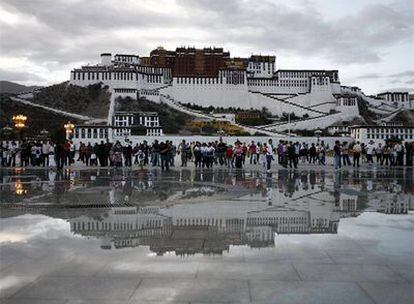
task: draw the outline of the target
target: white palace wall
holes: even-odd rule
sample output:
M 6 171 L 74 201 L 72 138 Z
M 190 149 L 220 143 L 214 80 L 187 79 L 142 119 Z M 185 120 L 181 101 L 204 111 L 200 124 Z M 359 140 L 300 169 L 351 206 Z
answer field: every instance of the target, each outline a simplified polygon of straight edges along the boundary
M 252 106 L 250 102 L 246 83 L 242 84 L 225 84 L 225 80 L 223 83 L 218 83 L 218 78 L 211 78 L 210 83 L 204 83 L 206 79 L 198 78 L 203 80 L 203 83 L 196 83 L 186 84 L 177 83 L 176 78 L 174 78 L 170 96 L 177 102 L 186 103 L 193 103 L 205 107 L 211 106 L 218 107 L 233 107 L 245 109 L 250 109 Z M 196 78 L 192 79 L 196 81 Z
M 160 103 L 160 93 L 173 98 L 175 102 L 186 103 L 193 103 L 205 107 L 211 106 L 218 107 L 234 107 L 244 109 L 261 109 L 266 106 L 273 114 L 280 116 L 284 113 L 293 112 L 298 116 L 307 114 L 311 117 L 318 116 L 316 112 L 305 109 L 310 107 L 315 110 L 327 113 L 332 110 L 349 110 L 336 107 L 334 94 L 341 93 L 342 89 L 339 83 L 331 83 L 328 76 L 315 76 L 297 83 L 293 87 L 290 82 L 284 82 L 273 79 L 247 79 L 245 75 L 240 78 L 233 78 L 223 76 L 207 78 L 203 77 L 173 78 L 172 84 L 165 84 L 165 80 L 162 74 L 143 71 L 71 71 L 71 83 L 75 85 L 84 86 L 100 82 L 112 88 L 121 89 L 138 89 L 138 95 L 154 102 Z M 281 100 L 274 99 L 263 94 L 271 95 Z M 356 111 L 352 111 L 352 115 L 357 115 Z M 125 93 L 129 96 L 133 94 Z

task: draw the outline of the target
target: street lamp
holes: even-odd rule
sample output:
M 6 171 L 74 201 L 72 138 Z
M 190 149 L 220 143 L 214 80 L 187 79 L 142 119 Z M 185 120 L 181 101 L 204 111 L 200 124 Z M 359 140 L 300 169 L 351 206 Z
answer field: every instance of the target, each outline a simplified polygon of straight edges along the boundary
M 314 132 L 317 138 L 317 144 L 319 144 L 320 137 L 322 133 L 322 131 L 318 129 L 316 130 L 314 131 L 316 132 Z
M 71 136 L 75 127 L 74 124 L 72 124 L 69 120 L 64 126 L 64 127 L 66 131 L 66 139 L 70 139 Z
M 22 131 L 25 126 L 27 120 L 27 116 L 26 116 L 22 114 L 19 114 L 12 117 L 12 120 L 14 124 L 16 129 L 19 131 L 20 135 L 20 139 L 22 139 Z

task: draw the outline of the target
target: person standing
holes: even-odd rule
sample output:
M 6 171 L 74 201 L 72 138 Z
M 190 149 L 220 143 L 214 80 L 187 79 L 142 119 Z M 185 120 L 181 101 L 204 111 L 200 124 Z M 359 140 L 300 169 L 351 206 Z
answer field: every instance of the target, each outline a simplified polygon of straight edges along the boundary
M 159 165 L 160 151 L 160 143 L 159 145 L 158 140 L 155 140 L 153 144 L 152 143 L 151 155 L 152 167 L 157 166 Z
M 380 142 L 376 148 L 375 147 L 376 160 L 377 164 L 381 164 L 383 156 L 383 147 L 381 143 Z
M 341 168 L 341 148 L 339 140 L 335 141 L 334 152 L 334 169 L 336 170 Z
M 219 143 L 217 145 L 217 156 L 219 164 L 221 165 L 225 164 L 226 159 L 225 155 L 226 155 L 227 146 L 226 145 L 223 141 L 221 137 L 220 138 Z
M 297 168 L 295 161 L 295 148 L 292 142 L 289 142 L 287 146 L 287 154 L 289 166 L 291 169 L 292 167 Z
M 226 163 L 228 168 L 230 168 L 230 165 L 233 169 L 234 167 L 234 163 L 233 159 L 234 155 L 233 147 L 230 145 L 228 145 L 226 151 Z
M 243 143 L 242 148 L 242 162 L 244 166 L 246 158 L 248 150 L 248 149 L 245 143 Z
M 56 165 L 58 170 L 62 170 L 66 162 L 67 157 L 66 154 L 65 144 L 59 143 L 55 145 L 55 153 Z
M 90 159 L 93 152 L 93 148 L 90 142 L 89 141 L 87 147 L 86 145 L 85 158 L 85 162 L 86 166 L 89 166 L 90 164 Z M 95 158 L 96 160 L 96 156 L 95 154 Z
M 367 163 L 373 164 L 373 157 L 375 153 L 375 149 L 374 142 L 372 141 L 370 141 L 366 147 L 367 161 Z
M 161 170 L 164 171 L 164 170 L 169 171 L 170 163 L 169 155 L 170 153 L 170 148 L 168 142 L 168 141 L 166 142 L 161 142 L 159 145 L 159 154 L 161 158 Z
M 359 168 L 360 164 L 360 159 L 362 148 L 358 140 L 355 145 L 353 147 L 353 167 L 355 167 Z
M 401 143 L 397 143 L 395 147 L 396 152 L 397 156 L 396 157 L 397 161 L 396 162 L 398 166 L 403 166 L 404 162 L 404 147 Z
M 188 156 L 189 148 L 189 147 L 185 140 L 183 139 L 178 148 L 178 154 L 180 155 L 181 159 L 181 167 L 187 167 Z
M 5 140 L 2 144 L 1 149 L 1 163 L 2 167 L 6 167 L 8 164 L 8 156 L 9 152 L 8 145 L 6 141 Z
M 414 144 L 406 142 L 405 144 L 406 162 L 406 166 L 413 166 L 413 146 Z
M 70 162 L 70 142 L 68 141 L 66 141 L 64 145 L 65 155 L 65 163 L 63 164 L 68 165 L 72 164 Z
M 9 157 L 10 155 L 9 162 L 9 166 L 15 167 L 16 165 L 16 157 L 18 150 L 17 145 L 15 141 L 12 141 L 9 147 Z
M 351 164 L 351 162 L 349 156 L 349 146 L 348 142 L 343 142 L 342 149 L 342 157 L 343 165 L 346 166 L 350 166 Z
M 126 146 L 124 148 L 124 154 L 125 162 L 125 166 L 131 167 L 132 165 L 132 147 L 130 143 L 128 142 Z
M 310 148 L 309 149 L 309 161 L 310 165 L 312 163 L 314 164 L 316 160 L 317 156 L 317 154 L 316 147 L 314 143 L 312 143 Z
M 51 146 L 49 142 L 47 141 L 45 141 L 42 145 L 42 163 L 43 167 L 47 166 L 48 168 L 49 164 L 49 155 L 51 151 Z
M 112 147 L 113 147 L 112 143 L 109 142 L 109 139 L 107 139 L 107 141 L 104 145 L 103 155 L 104 161 L 104 166 L 113 166 L 113 151 Z M 121 145 L 120 142 L 119 145 Z
M 197 168 L 201 168 L 202 164 L 202 148 L 200 142 L 196 142 L 196 143 L 193 148 L 194 159 L 195 167 Z
M 174 145 L 172 141 L 166 141 L 166 143 L 169 147 L 169 155 L 168 153 L 170 163 L 170 167 L 174 167 L 175 165 L 175 158 L 177 153 L 177 149 L 175 145 Z
M 381 161 L 381 165 L 384 165 L 384 162 L 386 166 L 388 166 L 390 162 L 390 148 L 389 144 L 385 144 L 384 148 L 383 149 L 383 155 Z
M 214 159 L 215 149 L 211 142 L 209 143 L 206 149 L 206 153 L 207 161 L 206 159 L 207 164 L 207 168 L 212 168 L 214 163 Z
M 267 172 L 270 172 L 271 168 L 271 164 L 273 159 L 273 149 L 271 145 L 270 144 L 268 145 L 265 143 L 264 145 L 266 149 L 266 168 Z
M 299 142 L 296 142 L 294 145 L 294 151 L 295 153 L 294 164 L 295 167 L 296 169 L 299 162 L 299 161 L 301 146 Z
M 101 167 L 106 166 L 105 148 L 105 145 L 103 141 L 101 141 L 101 143 L 99 145 L 95 145 L 94 147 L 94 151 L 96 155 L 98 160 L 99 160 L 99 164 Z
M 240 142 L 236 142 L 235 145 L 234 151 L 235 163 L 235 167 L 239 169 L 241 169 L 243 164 L 243 149 Z
M 257 147 L 254 141 L 253 140 L 249 146 L 248 152 L 250 156 L 250 164 L 252 164 L 256 165 L 257 161 Z
M 111 147 L 112 155 L 111 160 L 113 165 L 116 167 L 122 167 L 122 161 L 123 149 L 121 144 L 118 140 L 112 148 Z
M 86 151 L 86 147 L 85 143 L 80 142 L 79 149 L 79 153 L 77 161 L 82 161 L 82 163 L 85 163 Z

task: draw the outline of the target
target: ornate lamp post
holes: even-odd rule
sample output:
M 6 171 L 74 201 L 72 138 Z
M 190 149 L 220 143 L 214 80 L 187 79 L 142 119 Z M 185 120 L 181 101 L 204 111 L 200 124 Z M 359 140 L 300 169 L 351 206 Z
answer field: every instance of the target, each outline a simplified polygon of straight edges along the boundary
M 12 120 L 14 124 L 16 129 L 18 130 L 20 135 L 20 139 L 22 139 L 22 132 L 24 127 L 25 129 L 27 118 L 28 117 L 22 114 L 19 114 L 12 117 Z
M 69 120 L 64 126 L 64 127 L 66 131 L 66 139 L 71 139 L 72 134 L 75 127 L 75 125 L 70 122 Z

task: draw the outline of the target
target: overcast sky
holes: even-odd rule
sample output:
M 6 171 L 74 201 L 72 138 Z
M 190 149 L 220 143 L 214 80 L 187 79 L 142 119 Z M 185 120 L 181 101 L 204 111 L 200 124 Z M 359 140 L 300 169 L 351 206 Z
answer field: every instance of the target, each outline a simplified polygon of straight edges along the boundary
M 14 81 L 24 84 L 52 84 L 67 80 L 71 69 L 80 65 L 97 63 L 101 52 L 124 53 L 146 55 L 154 48 L 161 45 L 171 50 L 178 46 L 221 46 L 230 51 L 231 56 L 248 56 L 253 53 L 277 55 L 277 68 L 290 69 L 338 69 L 342 84 L 359 86 L 367 93 L 375 93 L 389 89 L 403 88 L 414 92 L 414 0 L 272 0 L 164 0 L 124 0 L 120 1 L 98 0 L 0 0 L 0 79 Z

